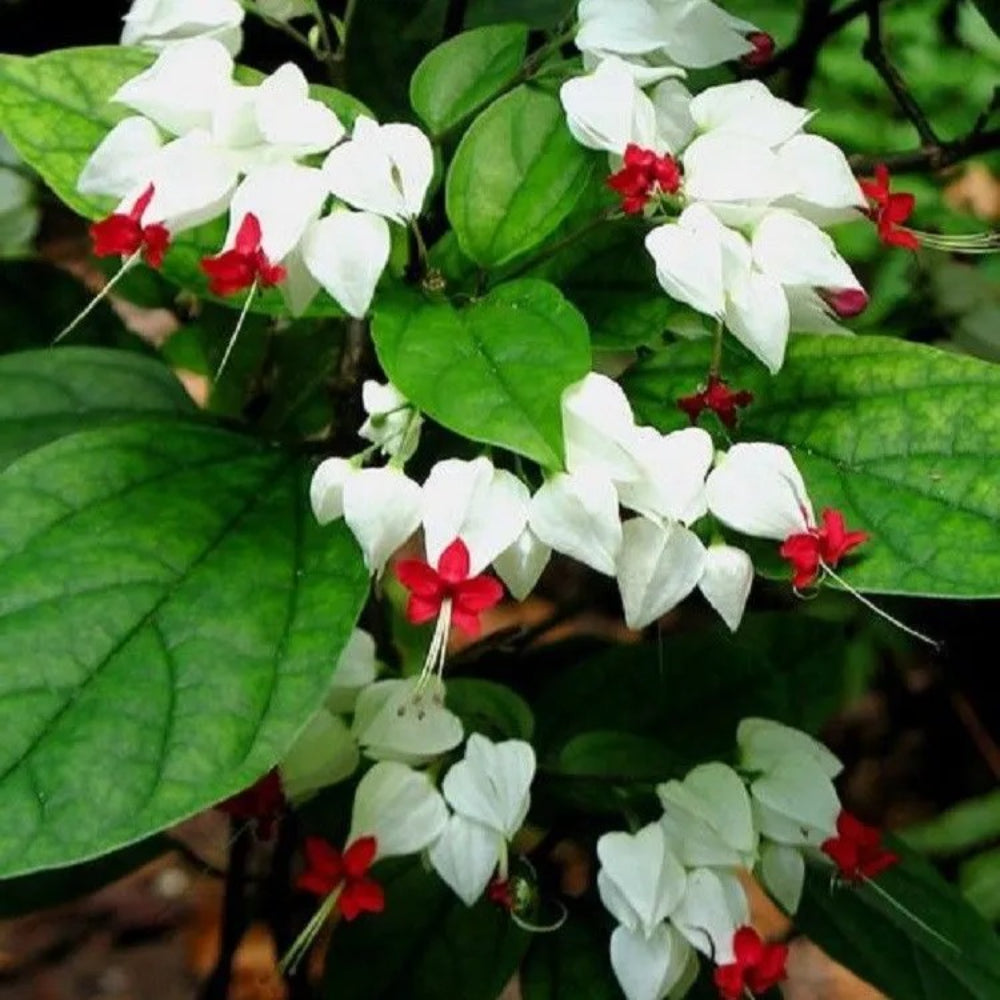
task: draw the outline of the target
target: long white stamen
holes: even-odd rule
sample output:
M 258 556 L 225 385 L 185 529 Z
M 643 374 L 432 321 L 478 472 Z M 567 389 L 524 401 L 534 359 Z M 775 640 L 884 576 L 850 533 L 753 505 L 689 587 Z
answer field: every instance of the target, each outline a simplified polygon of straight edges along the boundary
M 549 933 L 557 931 L 565 924 L 568 917 L 568 910 L 561 900 L 555 899 L 551 901 L 560 909 L 560 915 L 552 924 L 544 925 L 539 925 L 530 923 L 519 916 L 515 911 L 511 910 L 510 915 L 511 920 L 520 928 L 530 933 Z
M 222 360 L 215 374 L 214 381 L 218 382 L 225 368 L 248 314 L 250 307 L 258 289 L 258 284 L 256 279 L 250 288 L 240 314 L 234 331 L 228 343 Z
M 52 346 L 57 344 L 72 331 L 77 328 L 82 321 L 88 317 L 97 306 L 107 297 L 117 284 L 138 261 L 142 252 L 141 248 L 125 259 L 117 273 L 109 279 L 103 287 L 84 309 L 52 340 Z
M 338 886 L 335 890 L 328 895 L 316 912 L 296 939 L 278 965 L 279 971 L 283 974 L 294 972 L 301 960 L 307 952 L 318 934 L 330 916 L 342 892 L 342 886 Z
M 935 930 L 900 903 L 872 879 L 864 876 L 864 883 L 872 889 L 884 900 L 931 936 L 959 954 L 962 950 L 951 941 Z
M 941 644 L 920 632 L 908 626 L 878 606 L 846 582 L 825 563 L 821 563 L 825 574 L 829 575 L 834 580 L 844 589 L 877 615 L 910 636 L 936 649 L 941 649 Z
M 438 662 L 440 658 L 443 670 L 443 662 L 451 616 L 451 603 L 449 598 L 443 602 L 428 649 L 415 690 L 415 695 L 419 696 L 427 685 L 433 675 L 438 673 Z

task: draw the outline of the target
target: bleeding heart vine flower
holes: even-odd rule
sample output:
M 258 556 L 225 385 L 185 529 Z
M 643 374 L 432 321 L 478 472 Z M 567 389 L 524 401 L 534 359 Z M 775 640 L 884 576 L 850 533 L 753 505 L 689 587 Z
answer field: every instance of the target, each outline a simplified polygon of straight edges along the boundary
M 535 754 L 530 744 L 517 739 L 494 743 L 480 734 L 472 734 L 467 742 L 464 759 L 450 767 L 442 784 L 442 792 L 453 813 L 439 838 L 430 849 L 429 859 L 436 872 L 468 906 L 472 906 L 483 894 L 495 874 L 499 884 L 506 884 L 509 877 L 508 845 L 523 824 L 530 806 L 530 787 L 536 768 Z
M 359 436 L 375 444 L 383 455 L 396 458 L 401 462 L 407 462 L 419 447 L 420 431 L 423 421 L 420 414 L 392 383 L 381 384 L 374 380 L 366 380 L 362 386 L 362 402 L 367 418 L 358 432 Z
M 710 374 L 704 387 L 690 395 L 677 399 L 677 407 L 687 414 L 692 424 L 696 424 L 701 414 L 706 410 L 713 411 L 726 428 L 735 429 L 738 418 L 738 410 L 750 406 L 754 400 L 754 394 L 747 390 L 731 390 L 726 381 L 716 374 Z
M 216 808 L 238 822 L 245 823 L 252 826 L 255 834 L 260 840 L 269 840 L 273 834 L 275 826 L 287 808 L 287 801 L 278 768 L 274 768 L 248 788 L 220 802 Z
M 158 50 L 192 38 L 204 38 L 216 40 L 234 56 L 242 46 L 242 24 L 245 12 L 238 0 L 135 0 L 124 18 L 121 45 L 136 45 Z
M 733 945 L 734 960 L 730 963 L 718 966 L 714 973 L 714 981 L 722 1000 L 743 1000 L 748 996 L 757 996 L 767 992 L 787 978 L 788 945 L 766 943 L 751 926 L 739 927 L 734 936 Z
M 333 677 L 324 699 L 324 704 L 332 713 L 352 712 L 360 692 L 375 681 L 379 667 L 376 657 L 376 644 L 371 634 L 361 628 L 354 628 L 336 663 Z
M 863 823 L 847 811 L 841 811 L 836 820 L 836 834 L 822 843 L 821 850 L 837 865 L 839 876 L 849 882 L 873 879 L 899 861 L 899 856 L 883 847 L 881 830 Z
M 170 243 L 170 232 L 162 223 L 145 221 L 144 217 L 155 193 L 155 185 L 150 184 L 126 212 L 116 212 L 102 220 L 91 225 L 90 230 L 95 255 L 100 257 L 117 255 L 127 257 L 140 254 L 151 267 L 157 269 L 162 266 L 163 258 Z

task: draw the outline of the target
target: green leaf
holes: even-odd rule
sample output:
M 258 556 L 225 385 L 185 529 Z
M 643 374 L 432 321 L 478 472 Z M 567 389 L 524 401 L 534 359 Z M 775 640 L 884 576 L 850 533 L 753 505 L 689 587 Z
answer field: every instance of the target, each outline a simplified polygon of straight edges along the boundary
M 36 170 L 62 201 L 87 219 L 102 218 L 115 206 L 110 199 L 84 196 L 76 192 L 77 179 L 91 153 L 118 121 L 134 112 L 109 102 L 119 86 L 151 65 L 156 54 L 132 47 L 109 46 L 55 50 L 31 58 L 0 54 L 0 130 L 26 162 Z M 200 267 L 201 258 L 218 252 L 224 240 L 226 224 L 221 219 L 181 234 L 173 241 L 163 267 L 164 277 L 201 295 L 207 295 L 207 281 Z M 327 87 L 311 87 L 311 94 L 331 107 L 349 125 L 366 108 L 349 95 Z M 277 290 L 267 290 L 255 298 L 253 310 L 274 315 L 288 313 Z M 341 311 L 329 297 L 321 295 L 309 310 L 310 315 L 341 315 Z M 261 73 L 240 67 L 235 77 L 245 84 L 260 81 Z
M 541 243 L 573 209 L 594 168 L 595 159 L 572 138 L 565 123 L 565 115 L 557 96 L 523 84 L 491 105 L 474 122 L 461 141 L 451 165 L 446 182 L 446 211 L 464 253 L 482 267 L 496 267 Z
M 31 914 L 47 908 L 65 904 L 89 895 L 122 878 L 169 852 L 173 847 L 165 837 L 155 836 L 93 861 L 66 868 L 0 881 L 0 918 L 7 919 Z
M 973 3 L 996 34 L 1000 35 L 1000 0 L 973 0 Z
M 805 478 L 814 506 L 840 508 L 852 528 L 868 530 L 873 539 L 838 570 L 849 584 L 864 591 L 957 598 L 1000 597 L 1000 411 L 995 402 L 1000 391 L 1000 368 L 980 361 L 885 337 L 793 337 L 784 369 L 773 379 L 756 362 L 725 362 L 724 374 L 734 386 L 751 389 L 756 399 L 742 417 L 737 439 L 773 441 L 789 447 Z M 686 423 L 674 401 L 698 388 L 708 368 L 711 345 L 701 342 L 673 347 L 632 371 L 623 383 L 640 419 L 666 430 Z
M 1000 923 L 1000 847 L 971 858 L 960 866 L 958 877 L 959 888 L 966 899 L 984 918 L 995 924 Z
M 435 135 L 441 135 L 483 106 L 515 78 L 526 55 L 528 39 L 528 27 L 517 23 L 489 26 L 465 32 L 445 42 L 431 51 L 417 67 L 410 84 L 410 101 L 415 111 Z
M 803 900 L 795 925 L 827 953 L 895 1000 L 993 1000 L 1000 995 L 1000 942 L 980 916 L 927 863 L 902 849 L 904 862 L 879 876 L 875 887 L 863 884 L 855 888 L 831 889 L 829 869 L 810 869 Z M 890 904 L 881 893 L 891 896 L 897 905 Z M 929 932 L 918 920 L 934 931 Z
M 0 470 L 21 455 L 53 440 L 81 430 L 158 414 L 196 417 L 197 410 L 177 379 L 161 362 L 128 352 L 86 347 L 69 347 L 12 354 L 0 357 Z
M 386 296 L 375 306 L 373 337 L 380 362 L 394 384 L 419 408 L 448 428 L 470 439 L 507 448 L 554 468 L 564 462 L 560 402 L 563 389 L 584 376 L 590 367 L 589 339 L 585 321 L 552 284 L 528 279 L 503 284 L 461 311 L 446 303 L 431 302 L 414 293 Z
M 466 27 L 473 27 L 492 23 L 516 20 L 526 22 L 531 28 L 553 28 L 570 15 L 576 0 L 470 0 L 466 17 Z
M 670 776 L 677 765 L 677 759 L 660 741 L 632 733 L 609 730 L 597 730 L 579 733 L 560 749 L 556 765 L 560 774 L 575 777 L 595 777 L 605 781 L 614 776 L 623 776 L 624 780 L 657 783 Z
M 620 1000 L 622 993 L 612 971 L 608 957 L 610 926 L 605 915 L 585 904 L 575 903 L 570 909 L 565 924 L 557 932 L 536 935 L 522 965 L 520 980 L 523 1000 Z
M 513 924 L 506 913 L 484 899 L 471 909 L 464 906 L 436 875 L 425 870 L 422 862 L 409 860 L 378 864 L 372 873 L 385 889 L 386 907 L 377 917 L 336 926 L 328 953 L 324 995 L 332 1000 L 390 1000 L 402 996 L 410 1000 L 495 1000 L 516 970 L 531 938 Z
M 733 754 L 735 729 L 740 719 L 749 715 L 767 716 L 815 732 L 837 703 L 839 684 L 838 668 L 845 651 L 844 626 L 806 616 L 772 613 L 747 616 L 735 636 L 720 626 L 693 633 L 664 635 L 658 642 L 622 648 L 617 646 L 554 674 L 533 701 L 538 729 L 537 745 L 544 754 L 562 758 L 568 742 L 587 733 L 586 747 L 593 747 L 594 731 L 625 733 L 656 741 L 672 756 L 678 775 L 697 762 Z M 637 780 L 648 780 L 650 770 L 643 764 L 636 773 Z
M 947 855 L 963 853 L 996 839 L 1000 839 L 1000 790 L 960 803 L 934 818 L 902 831 L 901 837 L 911 848 L 925 854 L 934 855 Z
M 495 740 L 509 739 L 513 738 L 530 741 L 534 727 L 534 720 L 530 707 L 519 695 L 506 685 L 476 678 L 457 677 L 448 681 L 447 690 L 447 707 L 461 718 L 467 730 L 483 733 Z
M 287 454 L 228 432 L 174 420 L 146 421 L 67 436 L 22 458 L 0 474 L 0 762 L 0 872 L 5 876 L 83 861 L 148 836 L 246 787 L 278 761 L 320 699 L 369 587 L 356 545 L 345 528 L 319 529 L 308 508 L 309 469 Z

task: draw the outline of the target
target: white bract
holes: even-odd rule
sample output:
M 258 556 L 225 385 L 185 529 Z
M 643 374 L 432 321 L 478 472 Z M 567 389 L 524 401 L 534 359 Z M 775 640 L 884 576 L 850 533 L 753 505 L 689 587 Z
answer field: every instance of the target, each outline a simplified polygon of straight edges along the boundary
M 444 706 L 445 690 L 443 682 L 436 678 L 421 682 L 418 678 L 377 681 L 362 690 L 356 701 L 352 731 L 366 756 L 379 760 L 394 760 L 413 765 L 423 764 L 441 755 L 461 743 L 464 733 L 461 720 Z
M 426 556 L 429 563 L 435 567 L 446 548 L 460 538 L 469 552 L 469 576 L 476 576 L 520 537 L 527 523 L 529 494 L 524 484 L 511 473 L 494 467 L 487 457 L 479 457 L 471 461 L 448 459 L 436 463 L 424 483 L 422 495 L 422 518 Z
M 241 49 L 244 11 L 238 0 L 134 0 L 124 19 L 121 41 L 122 45 L 137 45 L 158 50 L 192 38 L 204 38 L 216 40 L 234 55 Z
M 287 798 L 294 803 L 301 802 L 324 788 L 345 780 L 355 772 L 360 762 L 360 752 L 349 728 L 341 717 L 324 706 L 312 717 L 282 761 L 279 767 L 282 788 Z
M 493 564 L 494 570 L 516 600 L 523 601 L 534 589 L 551 557 L 552 551 L 551 547 L 542 542 L 529 526 L 526 526 L 516 540 L 494 559 Z
M 354 628 L 337 661 L 333 677 L 324 700 L 325 706 L 333 713 L 353 711 L 359 693 L 374 681 L 378 672 L 375 641 L 371 634 L 361 628 Z
M 750 917 L 747 897 L 736 875 L 730 872 L 706 868 L 698 868 L 688 873 L 685 892 L 671 918 L 675 927 L 694 947 L 707 956 L 718 966 L 734 962 L 733 940 L 736 931 L 749 923 Z
M 362 837 L 374 837 L 376 841 L 376 858 L 407 855 L 422 852 L 439 837 L 447 821 L 448 811 L 443 799 L 426 775 L 397 762 L 382 761 L 376 764 L 364 775 L 355 792 L 350 831 L 345 843 L 352 844 Z
M 815 523 L 812 507 L 801 474 L 786 448 L 769 443 L 753 442 L 734 445 L 719 461 L 706 482 L 706 493 L 710 512 L 727 526 L 749 536 L 783 541 L 792 535 L 808 531 Z
M 443 795 L 454 812 L 442 834 L 429 853 L 431 864 L 442 878 L 469 907 L 482 895 L 494 872 L 499 870 L 499 879 L 507 878 L 507 846 L 524 822 L 530 803 L 530 787 L 536 768 L 535 754 L 530 744 L 520 740 L 509 740 L 496 744 L 479 734 L 469 736 L 464 758 L 449 769 L 442 784 Z
M 396 387 L 389 382 L 382 384 L 374 380 L 366 380 L 362 386 L 362 402 L 367 418 L 358 432 L 359 436 L 377 445 L 382 454 L 395 457 L 401 462 L 406 462 L 414 453 L 419 445 L 422 417 Z
M 309 0 L 252 0 L 253 6 L 264 18 L 279 21 L 287 21 L 299 17 L 312 15 L 314 8 Z
M 753 821 L 750 798 L 741 777 L 731 767 L 715 762 L 697 766 L 681 781 L 673 780 L 656 787 L 664 810 L 661 822 L 669 843 L 682 862 L 687 866 L 738 867 L 752 867 L 755 859 L 758 840 Z
M 0 258 L 10 255 L 18 255 L 28 252 L 40 221 L 41 213 L 36 201 L 35 185 L 29 177 L 19 171 L 20 160 L 1 134 L 0 137 Z
M 585 53 L 600 57 L 614 53 L 634 64 L 638 78 L 648 82 L 657 69 L 674 67 L 705 68 L 746 55 L 755 49 L 747 36 L 758 30 L 751 24 L 730 15 L 709 0 L 581 0 L 578 7 L 579 27 L 575 44 Z

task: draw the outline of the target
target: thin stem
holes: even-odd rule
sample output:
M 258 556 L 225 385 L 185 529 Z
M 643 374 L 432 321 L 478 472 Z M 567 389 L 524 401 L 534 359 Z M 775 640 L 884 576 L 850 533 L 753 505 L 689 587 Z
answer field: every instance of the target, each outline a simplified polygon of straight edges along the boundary
M 214 381 L 218 382 L 226 366 L 247 317 L 249 309 L 256 294 L 258 286 L 256 280 L 249 291 L 239 316 L 238 321 L 228 343 L 221 362 L 216 372 Z
M 126 274 L 138 261 L 142 252 L 141 248 L 124 261 L 120 269 L 104 286 L 87 305 L 54 339 L 51 346 L 54 346 L 60 342 L 70 333 L 79 326 L 110 293 Z
M 269 27 L 280 32 L 300 45 L 312 52 L 312 47 L 307 37 L 292 26 L 290 23 L 269 17 L 260 10 L 257 5 L 249 0 L 241 0 L 241 5 L 245 11 L 261 20 Z
M 417 254 L 417 265 L 421 276 L 427 273 L 429 255 L 427 246 L 420 229 L 417 218 L 410 219 L 409 227 L 414 237 Z
M 879 164 L 884 164 L 893 172 L 898 173 L 945 169 L 971 157 L 1000 149 L 1000 128 L 973 131 L 958 140 L 939 142 L 936 146 L 875 156 L 855 156 L 850 158 L 851 169 L 860 174 L 868 174 Z
M 327 19 L 318 0 L 309 0 L 309 2 L 316 25 L 319 31 L 322 51 L 316 53 L 317 57 L 326 68 L 331 82 L 336 85 L 341 82 L 341 73 L 342 67 L 337 64 L 337 55 L 338 49 L 334 46 L 332 37 Z
M 709 371 L 710 377 L 718 378 L 720 374 L 723 354 L 724 328 L 724 323 L 722 319 L 718 319 L 714 338 L 713 351 Z

